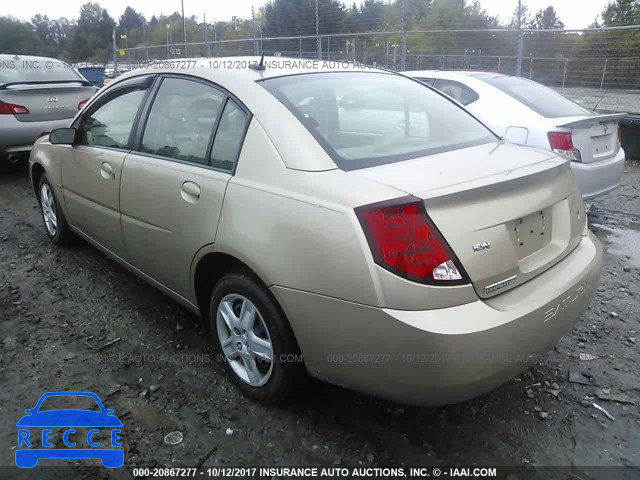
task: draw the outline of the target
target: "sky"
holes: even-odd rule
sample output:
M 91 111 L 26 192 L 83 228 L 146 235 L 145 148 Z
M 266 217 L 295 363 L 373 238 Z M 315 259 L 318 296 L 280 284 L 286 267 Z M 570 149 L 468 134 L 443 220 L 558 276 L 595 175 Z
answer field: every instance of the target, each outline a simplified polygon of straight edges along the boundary
M 527 5 L 531 14 L 550 5 L 554 6 L 560 19 L 565 23 L 566 28 L 585 28 L 595 20 L 610 0 L 524 0 L 523 4 Z M 38 13 L 54 18 L 64 17 L 77 18 L 81 5 L 89 0 L 58 0 L 58 2 L 41 0 L 20 0 L 15 3 L 8 0 L 3 0 L 0 4 L 0 16 L 10 15 L 27 21 Z M 184 0 L 185 16 L 196 15 L 200 22 L 206 14 L 207 21 L 220 20 L 229 20 L 233 16 L 250 19 L 252 5 L 257 9 L 267 1 L 265 0 Z M 181 0 L 94 0 L 106 9 L 112 17 L 118 18 L 129 4 L 148 18 L 153 15 L 168 14 L 181 10 Z M 481 5 L 492 15 L 496 15 L 504 22 L 508 21 L 516 8 L 517 0 L 480 0 Z M 353 0 L 346 2 L 350 5 Z

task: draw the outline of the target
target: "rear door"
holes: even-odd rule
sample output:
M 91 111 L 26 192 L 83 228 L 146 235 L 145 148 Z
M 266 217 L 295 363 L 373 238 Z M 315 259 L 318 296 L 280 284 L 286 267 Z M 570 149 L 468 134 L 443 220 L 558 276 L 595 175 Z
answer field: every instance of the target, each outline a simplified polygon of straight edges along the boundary
M 88 108 L 84 115 L 76 120 L 78 136 L 74 145 L 68 147 L 62 163 L 62 178 L 63 194 L 70 224 L 80 230 L 92 239 L 117 255 L 122 256 L 124 252 L 120 222 L 119 206 L 121 177 L 124 160 L 130 150 L 132 129 L 136 122 L 153 77 L 149 76 L 135 79 L 124 83 L 113 89 Z
M 122 229 L 128 257 L 132 264 L 164 285 L 186 297 L 190 290 L 190 276 L 191 262 L 198 250 L 214 241 L 227 183 L 233 174 L 250 118 L 249 112 L 223 90 L 202 81 L 176 76 L 168 76 L 163 79 L 148 111 L 146 123 L 137 141 L 136 151 L 126 158 L 121 189 Z

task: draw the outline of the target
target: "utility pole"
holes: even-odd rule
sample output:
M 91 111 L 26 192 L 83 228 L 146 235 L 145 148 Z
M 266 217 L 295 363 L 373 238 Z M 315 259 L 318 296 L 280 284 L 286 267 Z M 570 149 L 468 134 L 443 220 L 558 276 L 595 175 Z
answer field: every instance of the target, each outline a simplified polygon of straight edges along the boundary
M 146 19 L 143 18 L 142 25 L 143 39 L 143 43 L 145 50 L 145 57 L 148 62 L 149 59 L 149 53 L 147 45 L 146 36 Z
M 112 40 L 113 46 L 112 44 L 113 50 L 113 71 L 114 79 L 117 75 L 117 58 L 116 37 L 116 30 L 114 26 L 112 34 Z
M 186 20 L 184 12 L 184 0 L 181 0 L 182 12 L 183 27 L 184 41 L 184 53 L 185 59 L 187 56 L 187 39 L 186 24 Z
M 522 0 L 518 0 L 517 25 L 518 31 L 517 54 L 516 67 L 516 71 L 515 75 L 519 77 L 521 76 L 522 70 L 523 46 L 524 40 L 524 34 L 522 28 L 523 19 Z
M 322 46 L 321 39 L 319 35 L 319 0 L 315 0 L 315 16 L 316 38 L 316 53 L 317 59 L 322 60 Z
M 255 10 L 253 4 L 252 7 L 252 27 L 253 43 L 253 47 L 254 55 L 258 55 L 258 47 L 256 39 L 256 29 Z
M 207 46 L 208 57 L 210 58 L 211 56 L 211 46 L 208 41 L 208 26 L 206 22 L 206 13 L 203 13 L 203 18 L 204 36 L 204 40 Z
M 401 0 L 401 49 L 400 70 L 402 71 L 406 70 L 406 59 L 407 41 L 405 27 L 405 0 Z

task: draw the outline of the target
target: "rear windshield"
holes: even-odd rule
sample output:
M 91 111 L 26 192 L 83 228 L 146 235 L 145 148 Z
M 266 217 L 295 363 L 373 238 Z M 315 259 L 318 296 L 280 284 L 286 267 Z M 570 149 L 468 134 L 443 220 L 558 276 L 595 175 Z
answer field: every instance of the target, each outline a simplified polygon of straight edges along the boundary
M 32 82 L 53 81 L 80 81 L 84 79 L 69 65 L 56 60 L 42 59 L 25 59 L 12 57 L 9 59 L 0 60 L 0 83 L 19 82 L 23 82 L 28 83 Z
M 496 137 L 485 127 L 461 108 L 443 96 L 425 87 L 420 83 L 395 74 L 362 72 L 333 72 L 295 75 L 264 80 L 261 84 L 290 110 L 309 131 L 342 170 L 351 170 L 395 162 L 496 141 Z
M 555 118 L 573 116 L 591 115 L 591 112 L 553 90 L 536 82 L 518 77 L 482 75 L 475 77 L 499 89 L 510 96 L 524 104 L 542 116 L 549 118 Z

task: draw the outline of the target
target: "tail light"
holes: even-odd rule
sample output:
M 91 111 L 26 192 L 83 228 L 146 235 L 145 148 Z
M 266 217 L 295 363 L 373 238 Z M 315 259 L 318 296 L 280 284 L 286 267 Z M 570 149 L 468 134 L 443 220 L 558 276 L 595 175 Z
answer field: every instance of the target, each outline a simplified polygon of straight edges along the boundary
M 555 152 L 567 155 L 571 161 L 578 162 L 582 162 L 580 151 L 572 145 L 572 134 L 563 132 L 549 132 L 548 137 L 551 149 Z
M 6 103 L 0 101 L 0 114 L 14 114 L 12 115 L 21 114 L 29 114 L 29 110 L 25 107 L 21 105 Z
M 401 199 L 358 207 L 355 211 L 367 238 L 375 263 L 400 276 L 416 282 L 441 285 L 457 285 L 469 283 L 468 277 L 442 236 L 426 213 L 423 202 L 415 197 L 406 197 Z
M 90 99 L 84 99 L 78 103 L 77 109 L 80 110 L 88 103 Z

